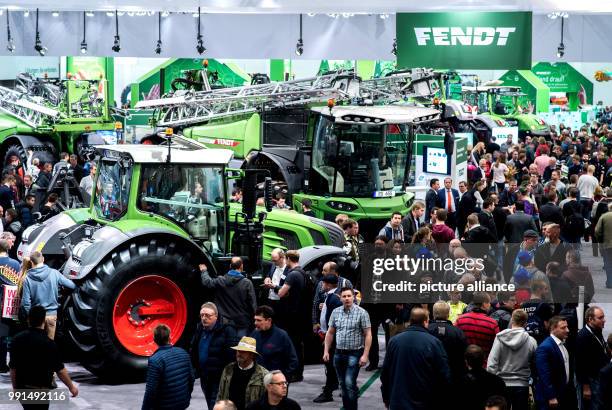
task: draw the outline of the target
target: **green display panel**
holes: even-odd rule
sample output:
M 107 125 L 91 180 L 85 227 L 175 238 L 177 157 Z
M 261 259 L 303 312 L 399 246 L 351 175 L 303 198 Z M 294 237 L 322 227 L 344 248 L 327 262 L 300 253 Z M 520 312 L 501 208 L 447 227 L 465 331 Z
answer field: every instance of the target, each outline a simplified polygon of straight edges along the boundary
M 568 95 L 570 111 L 576 110 L 579 104 L 593 104 L 593 83 L 574 68 L 570 64 L 562 62 L 557 63 L 539 62 L 531 70 L 550 90 L 550 92 L 562 92 Z
M 396 31 L 398 54 L 398 67 L 417 67 L 422 66 L 438 68 L 467 69 L 527 69 L 531 68 L 532 38 L 532 12 L 456 12 L 452 13 L 398 13 L 396 17 Z

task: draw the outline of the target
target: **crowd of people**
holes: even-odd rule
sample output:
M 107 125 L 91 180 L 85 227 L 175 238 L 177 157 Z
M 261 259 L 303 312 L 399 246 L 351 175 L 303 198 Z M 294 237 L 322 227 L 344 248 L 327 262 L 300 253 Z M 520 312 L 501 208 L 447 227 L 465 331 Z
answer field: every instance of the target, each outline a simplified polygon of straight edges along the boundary
M 228 273 L 213 278 L 205 265 L 200 265 L 202 286 L 214 290 L 214 299 L 200 306 L 200 321 L 186 350 L 169 344 L 172 329 L 158 325 L 153 336 L 159 348 L 149 360 L 143 408 L 188 408 L 195 380 L 197 376 L 209 409 L 298 409 L 300 404 L 287 397 L 288 386 L 304 380 L 304 364 L 314 355 L 325 371 L 321 394 L 312 398 L 316 404 L 334 401 L 333 391 L 340 389 L 345 410 L 358 409 L 359 396 L 357 380 L 361 367 L 370 372 L 380 369 L 382 401 L 390 409 L 528 409 L 533 400 L 539 409 L 612 409 L 612 338 L 604 339 L 605 311 L 593 303 L 596 292 L 590 268 L 583 263 L 588 242 L 595 257 L 601 257 L 607 277 L 606 287 L 612 288 L 612 131 L 596 124 L 576 130 L 554 126 L 548 136 L 514 142 L 510 136 L 503 144 L 478 142 L 469 152 L 468 178 L 464 181 L 431 179 L 424 201 L 415 201 L 407 213 L 398 212 L 367 237 L 376 237 L 371 245 L 377 255 L 394 256 L 407 252 L 417 258 L 482 259 L 486 262 L 464 272 L 424 271 L 416 273 L 420 282 L 512 284 L 513 290 L 428 292 L 407 303 L 361 303 L 361 290 L 368 286 L 359 275 L 331 261 L 324 264 L 316 277 L 301 268 L 299 250 L 272 250 L 271 265 L 259 290 L 252 283 L 240 257 L 232 258 Z M 14 245 L 0 238 L 0 265 L 28 271 L 23 287 L 24 315 L 30 314 L 32 343 L 41 343 L 41 328 L 53 339 L 58 286 L 75 286 L 56 271 L 45 266 L 43 256 L 34 252 L 26 269 L 10 258 Z M 34 171 L 21 176 L 17 162 L 13 171 L 6 170 L 0 192 L 6 232 L 15 220 L 24 224 L 24 214 L 17 205 L 46 173 L 52 175 L 53 165 L 44 163 L 36 176 Z M 335 221 L 345 232 L 344 253 L 355 265 L 365 260 L 368 245 L 360 234 L 358 221 L 340 213 Z M 76 396 L 78 391 L 62 371 L 62 363 L 50 362 L 43 386 L 53 383 L 53 370 Z M 27 363 L 15 345 L 9 366 L 18 376 Z M 385 330 L 386 355 L 381 363 L 378 329 Z M 279 196 L 276 208 L 287 209 L 286 198 Z M 310 203 L 305 203 L 303 212 L 314 217 Z M 81 170 L 81 184 L 91 189 Z M 579 318 L 581 302 L 586 305 L 584 316 Z M 241 201 L 238 189 L 231 200 Z M 47 312 L 41 320 L 38 305 Z M 26 383 L 17 377 L 16 385 Z

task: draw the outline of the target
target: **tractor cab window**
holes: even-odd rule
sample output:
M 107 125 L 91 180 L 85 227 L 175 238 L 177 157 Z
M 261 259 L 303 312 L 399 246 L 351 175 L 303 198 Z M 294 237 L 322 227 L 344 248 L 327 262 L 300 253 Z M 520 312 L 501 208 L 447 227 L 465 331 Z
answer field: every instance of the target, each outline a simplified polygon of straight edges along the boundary
M 117 220 L 123 216 L 127 210 L 129 196 L 130 180 L 130 168 L 122 165 L 121 161 L 103 159 L 99 165 L 98 172 L 99 176 L 97 182 L 95 194 L 94 207 L 98 216 L 109 220 Z
M 474 106 L 478 108 L 478 113 L 485 113 L 489 112 L 488 99 L 486 92 L 469 92 L 464 94 L 464 101 L 471 106 Z
M 394 195 L 391 191 L 402 191 L 407 163 L 407 146 L 409 127 L 405 124 L 368 124 L 364 123 L 348 124 L 337 124 L 322 115 L 317 124 L 315 132 L 312 157 L 312 167 L 318 181 L 311 188 L 323 194 L 333 194 L 341 196 L 368 197 L 377 196 L 384 192 Z
M 223 252 L 225 239 L 224 212 L 225 196 L 223 184 L 223 168 L 177 164 L 163 165 L 155 164 L 147 164 L 142 167 L 138 206 L 142 211 L 154 213 L 171 220 L 181 226 L 190 236 L 194 240 L 199 242 L 212 252 Z

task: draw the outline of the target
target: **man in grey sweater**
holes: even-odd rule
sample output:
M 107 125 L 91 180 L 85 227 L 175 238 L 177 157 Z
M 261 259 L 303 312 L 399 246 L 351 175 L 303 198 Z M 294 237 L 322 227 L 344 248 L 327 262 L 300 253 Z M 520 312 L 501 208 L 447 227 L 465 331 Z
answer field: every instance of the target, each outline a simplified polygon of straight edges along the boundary
M 531 374 L 531 365 L 534 359 L 537 346 L 536 340 L 528 334 L 524 328 L 528 317 L 526 312 L 521 309 L 513 311 L 511 322 L 511 328 L 504 330 L 497 334 L 488 358 L 487 371 L 499 376 L 504 380 L 506 387 L 506 397 L 513 410 L 528 410 L 529 382 Z

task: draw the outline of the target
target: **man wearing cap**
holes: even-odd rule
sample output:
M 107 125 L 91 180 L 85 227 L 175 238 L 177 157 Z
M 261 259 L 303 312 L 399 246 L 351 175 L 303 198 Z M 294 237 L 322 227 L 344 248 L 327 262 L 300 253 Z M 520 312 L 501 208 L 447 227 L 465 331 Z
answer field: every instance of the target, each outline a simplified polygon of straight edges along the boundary
M 522 250 L 518 253 L 515 264 L 516 268 L 515 273 L 521 266 L 526 270 L 531 281 L 543 281 L 547 286 L 547 291 L 544 295 L 543 299 L 547 302 L 552 302 L 552 295 L 550 289 L 550 282 L 548 278 L 545 273 L 541 271 L 535 266 L 534 261 L 534 256 L 530 251 Z
M 255 362 L 258 354 L 256 347 L 256 339 L 244 336 L 240 341 L 237 346 L 232 347 L 236 352 L 236 362 L 228 364 L 224 369 L 221 376 L 217 401 L 222 400 L 231 400 L 236 406 L 237 410 L 244 410 L 247 404 L 260 399 L 262 395 L 266 392 L 263 381 L 264 375 L 269 372 L 263 367 Z
M 519 243 L 508 243 L 507 246 L 506 256 L 504 262 L 504 278 L 508 281 L 518 267 L 518 262 L 517 258 L 520 251 L 525 251 L 533 255 L 537 248 L 539 237 L 538 233 L 535 230 L 529 229 L 522 234 L 522 241 Z

